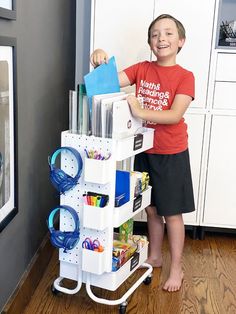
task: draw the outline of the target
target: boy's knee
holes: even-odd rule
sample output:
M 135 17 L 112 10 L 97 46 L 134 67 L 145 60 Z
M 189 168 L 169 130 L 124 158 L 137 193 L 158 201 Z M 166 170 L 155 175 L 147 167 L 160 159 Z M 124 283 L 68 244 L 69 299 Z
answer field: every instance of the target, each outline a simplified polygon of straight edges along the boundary
M 157 215 L 156 207 L 152 206 L 149 206 L 145 208 L 146 213 L 148 217 L 158 216 Z
M 179 215 L 165 216 L 165 220 L 168 225 L 168 223 L 177 222 L 182 222 L 183 219 L 181 214 Z

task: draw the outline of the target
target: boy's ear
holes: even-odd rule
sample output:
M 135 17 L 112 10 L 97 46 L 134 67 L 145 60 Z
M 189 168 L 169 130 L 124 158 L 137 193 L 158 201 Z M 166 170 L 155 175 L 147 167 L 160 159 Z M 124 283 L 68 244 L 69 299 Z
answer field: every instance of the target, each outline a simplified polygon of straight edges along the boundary
M 178 47 L 181 48 L 182 48 L 185 42 L 185 38 L 179 40 L 179 44 Z

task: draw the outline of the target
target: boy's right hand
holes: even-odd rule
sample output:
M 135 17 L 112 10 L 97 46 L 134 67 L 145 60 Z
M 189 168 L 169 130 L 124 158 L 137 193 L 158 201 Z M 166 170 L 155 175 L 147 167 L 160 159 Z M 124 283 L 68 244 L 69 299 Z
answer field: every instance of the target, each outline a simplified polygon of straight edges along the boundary
M 90 61 L 94 68 L 95 67 L 96 67 L 104 63 L 108 63 L 108 56 L 106 52 L 101 49 L 97 49 L 91 54 L 90 59 Z

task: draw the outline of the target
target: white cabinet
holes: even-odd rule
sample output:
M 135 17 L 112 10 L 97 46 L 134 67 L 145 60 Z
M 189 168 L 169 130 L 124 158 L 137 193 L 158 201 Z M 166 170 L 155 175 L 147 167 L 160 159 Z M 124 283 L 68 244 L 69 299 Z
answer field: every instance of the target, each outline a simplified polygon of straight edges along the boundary
M 226 52 L 222 53 L 219 52 L 217 55 L 216 74 L 216 81 L 235 81 L 236 83 L 236 53 L 230 53 Z
M 141 2 L 139 3 L 135 0 L 121 0 L 117 1 L 103 0 L 93 0 L 92 3 L 93 10 L 92 15 L 92 21 L 91 44 L 90 46 L 91 52 L 98 48 L 104 49 L 110 57 L 115 55 L 118 72 L 131 65 L 144 60 L 150 60 L 151 56 L 151 52 L 147 40 L 148 39 L 147 32 L 149 25 L 153 19 L 154 7 L 154 0 L 146 0 L 144 6 Z M 123 91 L 130 92 L 134 92 L 134 87 L 126 87 Z
M 234 115 L 213 115 L 212 119 L 209 150 L 208 167 L 206 180 L 205 203 L 201 225 L 206 226 L 236 228 L 236 164 L 235 160 L 236 152 L 236 143 L 235 139 L 236 129 L 236 111 Z
M 93 31 L 91 47 L 91 51 L 97 48 L 103 48 L 108 54 L 110 56 L 114 55 L 116 58 L 116 62 L 119 70 L 129 66 L 140 61 L 146 60 L 150 60 L 151 51 L 147 42 L 147 31 L 149 25 L 153 19 L 154 4 L 154 0 L 146 0 L 145 3 L 141 2 L 140 3 L 135 0 L 121 0 L 117 1 L 103 0 L 93 0 L 94 9 L 94 13 L 92 17 L 93 27 Z
M 206 167 L 204 176 L 205 192 L 203 201 L 202 214 L 200 221 L 200 225 L 205 226 L 227 228 L 236 228 L 236 193 L 236 165 L 235 161 L 236 149 L 235 139 L 236 129 L 236 109 L 235 96 L 236 78 L 234 69 L 236 65 L 236 51 L 231 53 L 214 50 L 211 57 L 216 60 L 215 64 L 212 68 L 212 80 L 210 83 L 211 88 L 209 89 L 213 95 L 209 94 L 208 127 L 209 130 L 205 147 L 205 154 L 207 154 Z
M 204 5 L 204 11 L 202 8 L 202 4 L 196 1 L 181 0 L 176 2 L 175 0 L 146 0 L 145 5 L 134 0 L 122 0 L 118 1 L 102 0 L 93 0 L 92 5 L 93 10 L 92 15 L 91 52 L 96 48 L 101 48 L 105 50 L 109 56 L 115 55 L 116 59 L 118 70 L 122 69 L 137 62 L 151 59 L 151 55 L 149 46 L 147 42 L 147 30 L 152 20 L 159 15 L 163 13 L 171 14 L 182 22 L 186 29 L 186 33 L 187 37 L 185 45 L 177 57 L 177 62 L 194 73 L 196 80 L 196 97 L 186 115 L 186 119 L 189 126 L 189 146 L 194 190 L 195 202 L 197 209 L 195 212 L 184 215 L 185 224 L 194 225 L 198 225 L 200 216 L 199 212 L 200 208 L 199 196 L 200 192 L 200 180 L 204 126 L 206 110 L 207 86 L 209 75 L 210 54 L 211 50 L 215 0 L 208 0 Z M 135 218 L 140 221 L 146 221 L 145 210 Z
M 234 82 L 217 82 L 216 80 L 215 85 L 214 91 L 213 108 L 216 109 L 232 109 L 236 110 L 235 92 L 236 88 L 236 81 Z
M 234 196 L 236 189 L 236 163 L 234 162 L 236 150 L 234 137 L 236 133 L 236 105 L 235 98 L 236 76 L 236 48 L 226 47 L 219 49 L 219 12 L 222 8 L 222 4 L 234 6 L 230 11 L 235 12 L 235 4 L 228 0 L 209 0 L 204 2 L 204 6 L 198 1 L 178 0 L 147 0 L 144 5 L 134 0 L 111 1 L 107 0 L 95 0 L 91 3 L 93 8 L 92 21 L 91 50 L 100 47 L 107 51 L 110 56 L 115 55 L 119 70 L 137 62 L 151 59 L 150 51 L 147 41 L 147 30 L 150 23 L 154 18 L 163 13 L 171 14 L 182 22 L 186 29 L 186 42 L 183 48 L 177 56 L 177 62 L 194 73 L 196 81 L 196 89 L 195 98 L 185 116 L 189 129 L 189 146 L 195 201 L 197 211 L 184 215 L 185 224 L 206 226 L 236 228 L 236 200 Z M 143 221 L 147 219 L 144 211 L 137 216 L 137 220 Z
M 202 199 L 202 215 L 200 221 L 200 225 L 205 226 L 227 228 L 236 228 L 236 193 L 236 165 L 235 161 L 236 147 L 235 143 L 236 125 L 236 105 L 235 98 L 236 76 L 236 46 L 234 42 L 230 43 L 222 30 L 222 22 L 230 21 L 231 19 L 235 19 L 236 2 L 229 0 L 217 1 L 217 9 L 215 22 L 214 37 L 212 48 L 210 81 L 209 81 L 207 129 L 204 148 L 204 155 L 207 157 L 205 163 L 205 168 L 203 176 L 204 197 Z

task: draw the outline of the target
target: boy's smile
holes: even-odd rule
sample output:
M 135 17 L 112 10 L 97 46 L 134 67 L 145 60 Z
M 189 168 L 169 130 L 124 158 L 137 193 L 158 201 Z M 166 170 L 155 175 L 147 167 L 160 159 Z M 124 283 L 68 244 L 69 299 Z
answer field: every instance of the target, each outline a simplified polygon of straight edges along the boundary
M 159 44 L 158 49 L 162 49 L 170 47 L 167 45 L 160 45 Z

